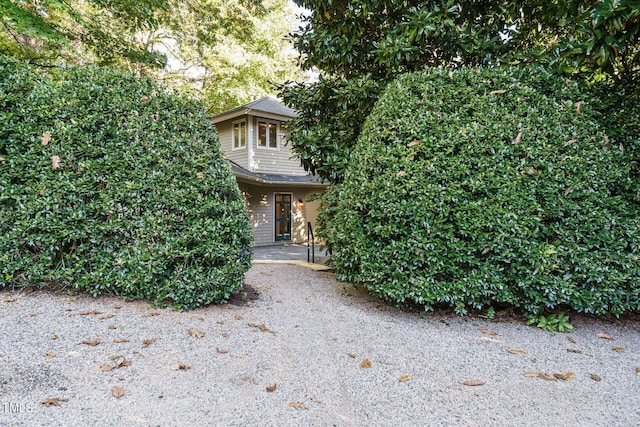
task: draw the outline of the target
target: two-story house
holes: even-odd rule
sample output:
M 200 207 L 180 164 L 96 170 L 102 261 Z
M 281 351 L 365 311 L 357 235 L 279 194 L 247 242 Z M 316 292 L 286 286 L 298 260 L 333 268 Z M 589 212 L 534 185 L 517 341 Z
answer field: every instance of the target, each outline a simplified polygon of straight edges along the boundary
M 245 204 L 253 227 L 255 247 L 283 243 L 305 243 L 307 238 L 307 222 L 315 227 L 319 200 L 308 200 L 311 195 L 322 193 L 327 185 L 305 171 L 286 143 L 286 123 L 296 116 L 295 112 L 274 97 L 264 97 L 248 104 L 217 114 L 212 119 L 218 130 L 222 150 L 231 166 L 245 200 Z

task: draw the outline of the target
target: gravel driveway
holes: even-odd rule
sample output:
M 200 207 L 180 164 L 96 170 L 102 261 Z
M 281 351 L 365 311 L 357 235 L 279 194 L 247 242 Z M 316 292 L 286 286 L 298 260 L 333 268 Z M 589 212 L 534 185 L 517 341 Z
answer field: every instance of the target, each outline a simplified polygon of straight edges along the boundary
M 347 284 L 337 282 L 332 273 L 311 271 L 297 265 L 254 265 L 247 275 L 247 285 L 260 295 L 255 300 L 233 305 L 214 306 L 189 312 L 156 309 L 143 302 L 37 292 L 28 294 L 0 291 L 0 426 L 395 426 L 640 426 L 640 326 L 636 317 L 615 324 L 583 317 L 571 319 L 576 331 L 570 334 L 554 334 L 527 326 L 506 316 L 494 322 L 480 318 L 406 312 L 386 305 Z

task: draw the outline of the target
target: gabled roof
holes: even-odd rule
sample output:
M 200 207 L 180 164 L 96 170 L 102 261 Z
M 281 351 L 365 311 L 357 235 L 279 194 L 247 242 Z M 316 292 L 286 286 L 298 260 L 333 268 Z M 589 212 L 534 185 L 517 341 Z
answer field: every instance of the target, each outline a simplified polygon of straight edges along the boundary
M 259 116 L 264 115 L 268 117 L 276 117 L 282 120 L 286 120 L 297 117 L 296 112 L 288 107 L 278 99 L 271 96 L 267 96 L 251 102 L 247 104 L 222 112 L 213 116 L 212 119 L 214 123 L 218 123 L 230 119 L 250 114 Z

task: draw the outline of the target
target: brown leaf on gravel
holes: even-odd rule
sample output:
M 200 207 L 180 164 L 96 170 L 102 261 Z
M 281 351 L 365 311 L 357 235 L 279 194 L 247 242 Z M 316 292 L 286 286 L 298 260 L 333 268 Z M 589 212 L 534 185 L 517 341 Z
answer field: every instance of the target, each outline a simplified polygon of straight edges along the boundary
M 53 352 L 49 352 L 42 355 L 46 358 L 53 358 L 57 357 L 57 354 Z
M 616 346 L 612 347 L 613 350 L 617 352 L 622 352 L 626 349 L 623 347 L 619 346 Z
M 579 354 L 583 353 L 582 352 L 581 350 L 573 348 L 567 348 L 567 352 Z
M 467 386 L 481 386 L 485 384 L 485 382 L 480 380 L 468 380 L 463 382 L 463 384 Z
M 104 364 L 100 366 L 101 371 L 104 372 L 110 372 L 112 369 L 113 371 L 114 365 Z
M 372 367 L 372 363 L 371 361 L 367 359 L 363 359 L 359 366 L 362 368 L 367 369 L 371 368 Z
M 122 387 L 118 386 L 114 386 L 111 388 L 111 392 L 114 397 L 119 398 L 123 396 L 124 396 L 125 393 Z
M 85 344 L 91 346 L 96 346 L 101 343 L 101 338 L 98 337 L 92 340 L 84 340 L 80 343 Z
M 113 330 L 118 328 L 114 325 L 109 325 L 108 328 L 109 329 Z
M 277 388 L 277 384 L 275 382 L 273 385 L 269 386 L 266 387 L 266 391 L 272 393 L 270 392 L 274 392 Z
M 525 355 L 526 353 L 525 351 L 517 349 L 510 349 L 509 348 L 508 353 L 520 355 Z
M 356 355 L 351 353 L 347 353 L 347 354 L 350 358 L 354 358 L 355 360 Z
M 314 396 L 312 396 L 311 395 L 310 400 L 316 403 L 321 403 L 321 401 Z
M 221 333 L 221 336 L 225 338 L 229 338 L 229 334 L 225 333 Z
M 187 331 L 188 334 L 193 337 L 199 339 L 204 337 L 205 336 L 205 332 L 197 328 L 188 328 Z
M 596 334 L 596 337 L 612 341 L 615 339 L 610 335 L 606 333 L 603 332 L 601 333 Z
M 591 379 L 592 379 L 597 382 L 599 382 L 603 379 L 598 375 L 593 373 L 589 373 Z
M 12 295 L 8 295 L 3 301 L 6 303 L 14 302 L 15 300 L 15 299 Z
M 147 339 L 143 341 L 142 346 L 142 348 L 145 348 L 151 345 L 157 341 L 157 338 L 155 337 L 153 338 Z
M 565 374 L 555 373 L 553 375 L 554 377 L 560 380 L 567 381 L 572 380 L 575 378 L 575 374 L 573 372 L 569 372 Z
M 405 382 L 410 380 L 410 376 L 408 375 L 404 375 L 399 377 L 399 382 Z
M 53 340 L 54 340 L 58 339 L 58 335 L 54 334 L 51 336 L 52 341 Z
M 275 336 L 276 332 L 270 329 L 264 324 L 259 324 L 249 323 L 248 326 L 252 327 L 257 328 L 263 332 L 273 333 Z
M 537 377 L 541 374 L 540 373 L 532 371 L 525 371 L 524 376 L 527 377 Z
M 540 378 L 547 381 L 557 381 L 557 379 L 556 378 L 545 373 L 539 373 L 538 376 Z
M 91 310 L 85 310 L 80 312 L 79 315 L 96 315 L 101 314 L 101 312 L 97 310 L 93 309 Z
M 296 410 L 301 409 L 306 410 L 307 408 L 307 406 L 302 403 L 298 402 L 291 402 L 290 401 L 289 406 L 295 408 Z
M 576 340 L 573 338 L 569 336 L 566 337 L 567 341 L 568 341 L 574 344 L 576 343 Z
M 98 319 L 103 320 L 115 317 L 115 314 L 111 313 L 110 314 L 106 314 L 98 317 Z
M 635 370 L 636 373 L 640 373 L 640 367 L 636 367 Z
M 48 407 L 49 406 L 61 406 L 59 402 L 67 402 L 70 400 L 67 398 L 48 398 L 40 401 L 41 404 L 43 404 Z
M 171 369 L 175 371 L 180 370 L 186 370 L 190 369 L 190 367 L 181 362 L 178 362 L 178 363 L 171 366 Z
M 159 316 L 160 314 L 159 312 L 151 311 L 153 312 L 148 312 L 143 315 L 143 317 L 148 317 Z
M 478 329 L 481 333 L 494 336 L 498 335 L 498 333 L 496 332 L 483 327 Z
M 241 315 L 235 315 L 234 318 L 236 320 L 241 320 L 243 319 Z
M 125 338 L 121 338 L 117 339 L 114 339 L 113 342 L 116 343 L 125 343 L 130 342 L 130 340 Z
M 131 361 L 125 358 L 125 357 L 120 356 L 114 359 L 115 366 L 113 367 L 118 368 L 119 368 L 132 365 L 131 364 Z
M 229 352 L 229 350 L 224 348 L 217 348 L 217 352 L 221 354 L 225 354 Z

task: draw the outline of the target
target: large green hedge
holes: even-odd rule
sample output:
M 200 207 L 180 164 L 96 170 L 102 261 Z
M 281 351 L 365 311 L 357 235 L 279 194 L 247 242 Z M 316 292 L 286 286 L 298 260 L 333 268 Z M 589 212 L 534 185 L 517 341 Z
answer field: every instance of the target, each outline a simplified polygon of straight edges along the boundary
M 0 253 L 1 284 L 6 287 L 51 287 L 86 291 L 92 294 L 114 294 L 187 308 L 225 301 L 242 286 L 244 274 L 250 265 L 251 232 L 241 196 L 228 166 L 221 155 L 217 134 L 202 106 L 170 94 L 150 80 L 111 70 L 92 67 L 42 71 L 5 58 L 0 58 Z
M 558 307 L 569 307 L 581 312 L 618 314 L 640 308 L 640 219 L 637 192 L 637 135 L 612 135 L 612 124 L 603 119 L 601 101 L 594 97 L 594 89 L 556 76 L 521 69 L 488 69 L 431 70 L 402 76 L 390 84 L 367 120 L 348 167 L 344 183 L 331 189 L 325 199 L 323 227 L 339 278 L 365 285 L 372 293 L 397 303 L 417 303 L 429 309 L 443 303 L 462 313 L 500 303 L 516 306 L 530 316 Z M 629 129 L 638 129 L 636 117 L 626 117 Z

